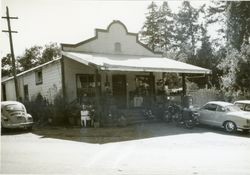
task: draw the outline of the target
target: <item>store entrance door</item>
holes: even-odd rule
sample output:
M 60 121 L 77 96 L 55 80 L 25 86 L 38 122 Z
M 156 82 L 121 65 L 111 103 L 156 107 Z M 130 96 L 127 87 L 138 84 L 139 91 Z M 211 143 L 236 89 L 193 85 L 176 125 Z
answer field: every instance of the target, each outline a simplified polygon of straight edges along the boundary
M 126 108 L 127 100 L 127 95 L 126 91 L 127 93 L 126 84 L 126 75 L 112 75 L 112 83 L 113 95 L 115 102 L 116 106 L 121 109 L 122 108 Z

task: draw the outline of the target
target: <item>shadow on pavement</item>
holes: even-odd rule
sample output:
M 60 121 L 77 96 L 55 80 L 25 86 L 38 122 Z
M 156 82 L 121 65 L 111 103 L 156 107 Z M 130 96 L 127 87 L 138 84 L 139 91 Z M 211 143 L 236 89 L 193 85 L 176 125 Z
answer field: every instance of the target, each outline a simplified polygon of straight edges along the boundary
M 1 127 L 1 135 L 20 135 L 26 133 L 32 132 L 32 131 L 25 129 L 17 128 L 19 129 L 4 129 L 4 131 Z
M 242 132 L 238 132 L 230 134 L 225 132 L 223 129 L 211 127 L 203 126 L 199 126 L 192 129 L 186 129 L 181 127 L 177 127 L 172 123 L 163 123 L 157 122 L 159 123 L 144 123 L 122 127 L 95 128 L 66 127 L 51 127 L 41 128 L 35 127 L 31 133 L 41 136 L 41 138 L 48 138 L 61 139 L 65 140 L 83 142 L 87 143 L 102 144 L 114 142 L 118 142 L 134 140 L 150 138 L 157 137 L 177 135 L 186 134 L 195 134 L 212 133 L 224 135 L 228 135 L 233 137 L 237 136 L 238 137 L 245 137 L 250 138 L 250 134 L 243 134 Z M 17 131 L 12 131 L 4 134 L 8 135 L 14 135 L 18 134 Z M 25 131 L 21 131 L 19 134 L 25 133 Z

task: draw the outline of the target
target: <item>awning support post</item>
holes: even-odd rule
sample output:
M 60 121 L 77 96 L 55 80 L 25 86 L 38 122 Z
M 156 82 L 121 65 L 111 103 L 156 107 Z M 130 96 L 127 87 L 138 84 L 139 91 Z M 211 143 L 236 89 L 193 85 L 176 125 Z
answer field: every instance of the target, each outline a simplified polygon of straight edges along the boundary
M 96 121 L 94 122 L 100 122 L 101 118 L 101 106 L 100 102 L 101 96 L 101 78 L 99 72 L 99 71 L 97 68 L 95 71 L 95 100 L 96 116 Z
M 149 76 L 150 78 L 150 102 L 151 100 L 150 105 L 152 107 L 154 101 L 155 89 L 154 91 L 155 86 L 154 81 L 154 77 L 153 72 L 150 72 Z
M 187 90 L 186 83 L 186 77 L 184 73 L 182 73 L 182 84 L 183 94 L 183 98 L 186 94 L 186 88 Z

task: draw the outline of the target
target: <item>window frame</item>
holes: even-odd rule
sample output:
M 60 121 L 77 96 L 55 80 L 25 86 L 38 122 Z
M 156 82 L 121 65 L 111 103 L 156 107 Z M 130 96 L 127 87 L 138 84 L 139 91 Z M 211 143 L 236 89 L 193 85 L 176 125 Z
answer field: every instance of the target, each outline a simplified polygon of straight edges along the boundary
M 24 100 L 26 100 L 29 101 L 29 88 L 28 88 L 28 84 L 26 84 L 23 86 L 23 89 L 24 89 Z M 27 87 L 27 89 L 26 88 Z M 27 90 L 27 91 L 26 91 Z
M 115 42 L 114 45 L 114 51 L 117 53 L 123 52 L 122 51 L 121 43 L 119 42 Z
M 43 84 L 43 74 L 42 69 L 35 71 L 35 79 L 36 85 L 40 85 Z M 41 76 L 38 75 L 41 74 Z

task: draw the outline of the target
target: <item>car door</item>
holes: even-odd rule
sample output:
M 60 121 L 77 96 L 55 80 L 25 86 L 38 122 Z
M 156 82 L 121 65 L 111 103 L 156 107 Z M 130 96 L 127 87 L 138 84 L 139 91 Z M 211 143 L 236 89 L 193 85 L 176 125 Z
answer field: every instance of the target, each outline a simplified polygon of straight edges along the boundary
M 218 126 L 222 126 L 224 121 L 228 120 L 227 119 L 227 112 L 225 107 L 218 105 L 217 104 L 216 111 L 216 112 L 214 116 L 213 125 Z
M 199 119 L 200 123 L 204 124 L 213 125 L 214 116 L 216 115 L 216 107 L 218 107 L 214 104 L 210 103 L 208 104 L 207 104 L 200 109 L 200 117 Z

